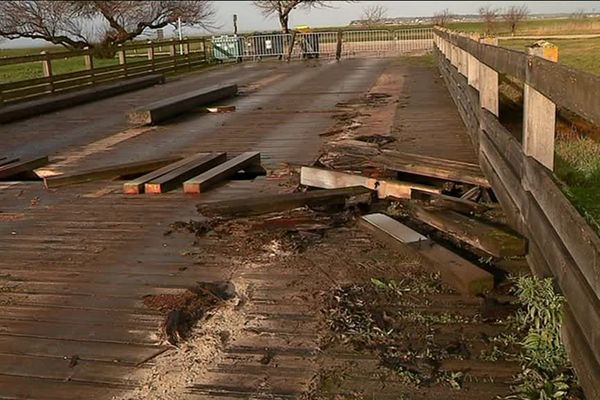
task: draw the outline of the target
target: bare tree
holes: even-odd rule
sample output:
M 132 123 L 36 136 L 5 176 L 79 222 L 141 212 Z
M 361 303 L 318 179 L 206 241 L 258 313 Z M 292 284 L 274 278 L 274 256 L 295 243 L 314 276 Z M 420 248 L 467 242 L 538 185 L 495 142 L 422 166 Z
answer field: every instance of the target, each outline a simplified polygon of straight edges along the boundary
M 517 26 L 522 20 L 526 19 L 529 14 L 529 9 L 524 5 L 519 6 L 513 5 L 506 9 L 503 15 L 504 20 L 509 24 L 511 32 L 514 36 Z
M 308 9 L 318 7 L 327 7 L 330 2 L 326 1 L 310 0 L 259 0 L 254 1 L 254 5 L 260 9 L 265 16 L 276 14 L 279 20 L 282 29 L 284 33 L 289 33 L 289 15 L 294 9 L 302 7 Z
M 497 20 L 501 13 L 500 9 L 488 5 L 479 8 L 479 14 L 484 24 L 486 34 L 489 35 L 495 32 L 495 28 Z
M 174 23 L 180 18 L 183 24 L 210 27 L 214 16 L 212 2 L 208 0 L 186 1 L 57 1 L 0 1 L 0 35 L 9 39 L 22 38 L 40 39 L 72 49 L 91 48 L 104 48 L 134 39 L 146 31 L 161 28 Z
M 448 8 L 444 9 L 444 10 L 434 13 L 433 16 L 432 20 L 434 24 L 439 26 L 446 27 L 451 20 L 452 20 L 453 16 L 449 10 Z
M 368 26 L 375 26 L 380 25 L 384 22 L 387 17 L 388 10 L 385 6 L 378 4 L 373 4 L 363 8 L 362 12 L 361 19 L 364 24 Z
M 578 19 L 583 19 L 587 18 L 587 14 L 585 10 L 580 8 L 581 9 L 577 9 L 572 15 L 573 18 Z

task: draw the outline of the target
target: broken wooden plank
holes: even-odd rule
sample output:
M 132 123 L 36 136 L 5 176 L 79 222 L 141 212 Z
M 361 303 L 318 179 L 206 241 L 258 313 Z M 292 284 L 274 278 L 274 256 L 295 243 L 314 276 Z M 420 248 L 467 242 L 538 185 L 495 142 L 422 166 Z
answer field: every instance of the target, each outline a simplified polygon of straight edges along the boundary
M 383 150 L 382 154 L 376 157 L 374 161 L 384 166 L 386 169 L 452 181 L 466 183 L 486 187 L 490 187 L 490 185 L 477 164 L 468 163 L 445 159 L 441 159 L 419 155 L 389 150 Z
M 144 192 L 144 185 L 148 182 L 152 180 L 168 173 L 175 169 L 187 164 L 195 160 L 198 156 L 198 154 L 194 155 L 195 156 L 185 158 L 179 161 L 170 164 L 141 176 L 133 180 L 123 183 L 123 193 L 128 194 L 139 194 Z M 209 153 L 203 153 L 205 155 Z
M 221 181 L 229 178 L 239 171 L 245 168 L 260 165 L 260 152 L 245 152 L 236 157 L 205 172 L 184 182 L 184 193 L 200 193 L 217 183 Z
M 15 176 L 24 173 L 30 172 L 47 164 L 49 161 L 47 156 L 39 157 L 40 158 L 31 159 L 23 161 L 19 160 L 0 166 L 0 179 L 3 179 Z
M 429 209 L 413 204 L 408 208 L 411 216 L 435 228 L 448 234 L 458 240 L 468 244 L 493 256 L 498 257 L 524 256 L 527 252 L 527 243 L 526 239 L 517 234 L 512 232 L 507 229 L 491 225 L 473 218 L 470 218 L 455 212 L 448 210 L 441 210 Z
M 152 125 L 174 117 L 195 109 L 200 106 L 206 105 L 236 95 L 238 90 L 237 84 L 224 86 L 216 86 L 188 92 L 151 103 L 129 112 L 128 117 L 130 122 L 138 124 Z
M 121 176 L 128 175 L 144 174 L 165 166 L 181 159 L 181 157 L 169 157 L 166 158 L 147 160 L 129 163 L 112 165 L 103 167 L 85 170 L 72 173 L 52 176 L 44 178 L 44 184 L 46 188 L 53 188 L 71 184 L 81 183 L 96 180 L 105 179 L 109 179 Z
M 382 199 L 390 197 L 397 198 L 410 198 L 412 189 L 418 189 L 430 192 L 440 193 L 442 189 L 424 185 L 399 181 L 371 178 L 359 175 L 312 167 L 301 167 L 301 184 L 306 186 L 315 187 L 326 189 L 331 189 L 356 186 L 362 186 L 377 191 L 378 197 Z
M 440 274 L 442 281 L 460 292 L 474 295 L 483 293 L 493 288 L 493 275 L 487 272 L 449 250 L 437 244 L 426 237 L 386 215 L 377 213 L 364 216 L 358 221 L 360 225 L 373 233 L 381 240 L 396 248 L 401 243 L 411 248 L 432 262 L 430 267 Z
M 145 193 L 164 193 L 174 189 L 184 181 L 219 165 L 226 161 L 226 153 L 213 153 L 196 157 L 188 163 L 173 170 L 163 175 L 153 179 L 149 182 L 145 184 Z
M 483 213 L 489 209 L 487 206 L 471 201 L 455 197 L 442 194 L 427 192 L 417 189 L 413 189 L 411 192 L 411 199 L 423 201 L 433 206 L 449 209 L 463 214 L 470 215 L 476 213 Z
M 268 195 L 224 201 L 217 201 L 204 203 L 197 206 L 198 211 L 205 215 L 220 215 L 240 217 L 243 216 L 253 216 L 267 213 L 284 211 L 306 206 L 309 207 L 332 206 L 344 206 L 350 204 L 370 204 L 372 191 L 361 186 L 336 189 Z

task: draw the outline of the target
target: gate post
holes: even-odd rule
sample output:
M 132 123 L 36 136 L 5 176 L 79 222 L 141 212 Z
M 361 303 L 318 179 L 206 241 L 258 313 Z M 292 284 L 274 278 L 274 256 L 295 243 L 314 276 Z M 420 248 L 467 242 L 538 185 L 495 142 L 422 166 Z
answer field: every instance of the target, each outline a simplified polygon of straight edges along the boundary
M 530 55 L 526 69 L 526 78 L 524 88 L 523 139 L 523 149 L 526 155 L 532 156 L 548 169 L 553 170 L 554 164 L 555 126 L 556 112 L 556 105 L 549 99 L 529 85 L 527 83 L 533 67 L 532 61 L 533 57 L 540 57 L 554 62 L 558 62 L 558 47 L 548 42 L 540 41 L 528 47 L 528 54 Z
M 498 81 L 498 73 L 493 69 L 483 63 L 479 62 L 479 75 L 480 107 L 486 109 L 498 117 L 499 115 L 499 104 Z M 497 38 L 488 37 L 481 39 L 481 42 L 490 45 L 497 45 Z
M 341 58 L 342 50 L 342 39 L 343 33 L 340 29 L 337 33 L 336 55 L 336 59 L 338 62 Z

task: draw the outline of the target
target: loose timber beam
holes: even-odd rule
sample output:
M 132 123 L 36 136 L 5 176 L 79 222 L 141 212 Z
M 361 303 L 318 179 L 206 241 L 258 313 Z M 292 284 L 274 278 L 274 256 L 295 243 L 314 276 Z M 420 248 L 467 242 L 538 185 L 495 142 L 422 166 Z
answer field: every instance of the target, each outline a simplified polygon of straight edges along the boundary
M 431 177 L 481 186 L 490 187 L 490 185 L 477 164 L 437 158 L 395 151 L 385 149 L 382 155 L 376 157 L 376 161 L 380 163 L 386 168 L 391 170 L 426 176 Z
M 251 167 L 255 167 L 260 164 L 260 152 L 246 152 L 203 173 L 184 182 L 184 193 L 199 193 L 203 192 L 215 184 L 231 177 L 241 170 Z
M 186 164 L 175 169 L 163 175 L 153 179 L 149 182 L 145 184 L 145 189 L 146 193 L 164 193 L 174 189 L 184 181 L 219 165 L 226 161 L 226 153 L 214 153 L 197 157 Z
M 195 109 L 200 106 L 207 105 L 223 99 L 235 96 L 238 91 L 237 84 L 225 86 L 218 86 L 192 91 L 148 104 L 132 111 L 127 115 L 130 122 L 138 124 L 153 125 Z
M 175 169 L 185 165 L 189 163 L 195 159 L 199 155 L 195 155 L 167 165 L 159 169 L 155 170 L 123 184 L 123 193 L 128 194 L 139 194 L 144 192 L 144 185 L 148 182 L 152 180 L 168 173 Z
M 47 156 L 38 158 L 21 161 L 19 160 L 0 166 L 0 179 L 4 179 L 23 173 L 30 172 L 35 169 L 46 165 L 49 161 Z
M 443 281 L 460 292 L 474 295 L 483 293 L 493 288 L 493 275 L 478 267 L 447 249 L 437 244 L 426 237 L 386 215 L 377 213 L 364 216 L 359 220 L 360 226 L 372 232 L 376 237 L 394 247 L 398 247 L 401 243 L 415 250 L 432 262 L 431 267 L 439 272 Z
M 527 252 L 527 243 L 526 239 L 517 234 L 501 228 L 487 224 L 476 219 L 470 218 L 449 210 L 433 210 L 413 204 L 409 208 L 410 215 L 415 218 L 435 228 L 448 234 L 456 239 L 466 243 L 491 255 L 497 257 L 524 256 Z
M 96 180 L 114 178 L 120 176 L 128 175 L 143 174 L 165 166 L 181 159 L 181 157 L 168 157 L 170 158 L 154 159 L 129 163 L 112 165 L 99 168 L 85 170 L 67 174 L 52 176 L 44 178 L 44 184 L 46 188 L 53 188 L 71 184 L 81 183 Z
M 306 206 L 310 207 L 325 206 L 344 206 L 348 204 L 369 204 L 372 199 L 372 191 L 361 186 L 344 188 L 280 194 L 259 196 L 255 197 L 222 201 L 216 201 L 199 204 L 197 208 L 199 212 L 205 215 L 218 215 L 236 217 L 254 216 L 267 213 L 284 211 Z
M 300 183 L 306 186 L 328 189 L 332 189 L 356 186 L 362 186 L 377 191 L 378 197 L 382 199 L 390 197 L 397 198 L 410 198 L 412 189 L 419 189 L 425 191 L 439 193 L 442 191 L 438 188 L 417 184 L 391 180 L 381 180 L 358 175 L 323 169 L 311 167 L 302 167 Z
M 445 208 L 464 214 L 469 215 L 475 213 L 483 213 L 490 208 L 486 206 L 469 200 L 446 195 L 428 192 L 416 189 L 411 190 L 411 199 L 423 201 L 433 206 Z
M 20 160 L 18 159 L 20 158 L 16 158 L 12 159 L 6 157 L 2 157 L 1 159 L 0 157 L 0 166 L 2 166 L 8 164 L 14 163 Z

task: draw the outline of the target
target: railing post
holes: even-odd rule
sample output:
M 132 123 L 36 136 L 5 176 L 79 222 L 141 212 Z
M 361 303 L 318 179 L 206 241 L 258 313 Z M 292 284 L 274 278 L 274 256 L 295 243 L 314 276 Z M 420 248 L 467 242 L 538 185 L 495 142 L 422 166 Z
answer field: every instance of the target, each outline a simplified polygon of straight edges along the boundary
M 499 103 L 498 80 L 498 74 L 495 70 L 480 62 L 479 65 L 479 89 L 480 107 L 486 109 L 495 115 L 499 117 Z M 482 38 L 480 42 L 491 45 L 497 45 L 497 38 L 490 37 L 486 38 Z
M 147 53 L 147 57 L 150 62 L 151 67 L 151 71 L 154 72 L 155 70 L 155 59 L 154 44 L 152 40 L 148 40 L 147 45 L 148 43 Z
M 118 55 L 119 63 L 122 67 L 122 69 L 124 73 L 124 77 L 127 78 L 128 74 L 127 67 L 127 59 L 125 50 L 122 45 L 122 44 L 117 45 L 118 49 L 117 51 Z
M 43 58 L 42 63 L 43 76 L 50 79 L 48 86 L 52 94 L 54 91 L 54 86 L 52 68 L 50 55 L 45 51 L 41 51 L 40 55 L 44 56 L 44 60 Z
M 173 61 L 173 70 L 175 71 L 177 68 L 177 44 L 174 39 L 171 44 L 169 48 L 169 53 Z
M 532 68 L 532 57 L 540 57 L 554 62 L 558 62 L 558 47 L 548 42 L 538 42 L 533 45 L 528 47 L 528 54 L 530 55 L 526 69 L 526 79 L 524 87 L 523 140 L 523 149 L 526 154 L 533 157 L 550 170 L 554 169 L 555 122 L 556 116 L 556 105 L 549 99 L 528 84 L 530 74 L 533 73 Z M 559 84 L 565 82 L 556 82 Z
M 86 70 L 90 71 L 90 81 L 93 86 L 95 83 L 94 65 L 93 60 L 93 52 L 89 47 L 85 47 L 84 50 L 85 52 L 84 57 L 84 61 Z
M 468 53 L 464 50 L 459 47 L 458 48 L 458 55 L 459 71 L 463 76 L 468 77 Z M 461 33 L 461 34 L 458 35 L 461 37 L 466 37 L 466 35 Z
M 188 37 L 185 37 L 184 52 L 185 55 L 188 68 L 189 69 L 191 69 L 191 60 L 190 45 L 190 41 Z
M 342 50 L 342 45 L 343 31 L 339 30 L 337 33 L 336 53 L 336 59 L 338 62 L 341 58 Z
M 479 62 L 476 57 L 468 53 L 468 57 L 467 61 L 468 65 L 468 84 L 479 91 L 479 68 L 480 70 Z M 469 35 L 470 39 L 478 42 L 480 38 L 478 34 Z
M 207 65 L 209 61 L 208 56 L 207 46 L 207 42 L 206 38 L 203 38 L 202 41 L 204 56 L 204 60 Z

